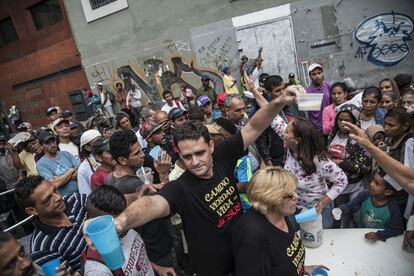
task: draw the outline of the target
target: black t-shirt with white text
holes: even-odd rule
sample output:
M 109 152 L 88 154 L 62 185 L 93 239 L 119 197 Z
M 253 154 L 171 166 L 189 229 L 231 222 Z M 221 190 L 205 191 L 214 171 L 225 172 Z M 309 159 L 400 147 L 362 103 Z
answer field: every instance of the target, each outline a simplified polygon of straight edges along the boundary
M 277 276 L 282 275 L 286 276 L 297 275 L 303 276 L 304 272 L 305 248 L 301 240 L 288 219 L 286 219 L 289 231 L 289 233 L 282 231 L 269 222 L 264 215 L 251 208 L 248 212 L 241 217 L 233 227 L 232 236 L 232 247 L 235 263 L 236 271 L 235 276 Z
M 183 222 L 183 226 L 187 241 L 192 272 L 198 275 L 226 275 L 234 270 L 233 267 L 230 240 L 231 229 L 236 218 L 241 217 L 242 209 L 234 175 L 234 170 L 238 159 L 247 153 L 243 149 L 243 140 L 240 132 L 216 146 L 213 155 L 213 177 L 209 179 L 201 179 L 187 171 L 176 180 L 169 183 L 158 193 L 165 198 L 169 203 L 171 214 L 179 213 Z

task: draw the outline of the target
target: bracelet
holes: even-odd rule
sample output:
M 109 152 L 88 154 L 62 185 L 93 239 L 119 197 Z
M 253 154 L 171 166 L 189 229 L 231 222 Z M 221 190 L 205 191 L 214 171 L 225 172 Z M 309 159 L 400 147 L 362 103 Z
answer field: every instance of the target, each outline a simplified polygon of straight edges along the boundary
M 411 215 L 408 220 L 407 224 L 407 228 L 405 229 L 408 231 L 414 231 L 414 215 Z

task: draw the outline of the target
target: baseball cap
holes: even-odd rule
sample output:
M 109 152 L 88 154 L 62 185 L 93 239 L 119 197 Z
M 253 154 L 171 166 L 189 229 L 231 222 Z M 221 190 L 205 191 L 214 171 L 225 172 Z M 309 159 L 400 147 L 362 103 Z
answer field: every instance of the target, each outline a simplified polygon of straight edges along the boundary
M 310 65 L 308 69 L 308 73 L 310 73 L 317 68 L 319 68 L 323 70 L 323 68 L 320 64 L 316 63 L 314 63 Z
M 242 55 L 241 60 L 248 59 L 246 55 Z
M 0 141 L 6 141 L 7 139 L 7 138 L 4 134 L 0 134 Z
M 57 118 L 59 119 L 54 120 L 52 124 L 52 128 L 55 129 L 55 127 L 63 123 L 65 123 L 69 124 L 69 121 L 67 119 L 61 118 Z
M 187 114 L 187 111 L 185 110 L 183 110 L 179 108 L 175 107 L 176 108 L 173 108 L 169 111 L 168 115 L 168 119 L 170 120 L 174 120 L 179 117 L 185 114 Z
M 63 118 L 67 118 L 71 116 L 72 116 L 72 112 L 68 110 L 64 110 L 61 114 L 62 119 Z
M 41 132 L 40 133 L 38 137 L 38 140 L 40 144 L 46 144 L 49 140 L 54 139 L 56 140 L 56 136 L 50 131 L 48 130 L 44 130 Z
M 47 108 L 46 113 L 46 114 L 48 117 L 51 113 L 56 112 L 57 112 L 57 108 L 54 106 Z
M 224 105 L 224 101 L 225 99 L 229 94 L 225 92 L 221 93 L 219 96 L 218 94 L 217 100 L 217 104 L 220 105 Z
M 140 133 L 144 139 L 146 139 L 148 138 L 157 131 L 161 129 L 162 128 L 164 124 L 160 124 L 155 121 L 150 119 L 150 120 L 145 121 L 142 125 L 140 129 Z
M 94 153 L 100 154 L 104 151 L 110 151 L 110 149 L 109 140 L 108 140 L 103 137 L 98 137 L 96 140 L 91 143 L 91 145 L 93 148 Z
M 102 136 L 98 130 L 94 129 L 92 129 L 85 131 L 81 136 L 80 141 L 80 145 L 81 149 L 84 145 L 88 144 L 96 138 Z
M 295 78 L 295 77 L 294 73 L 289 73 L 288 78 Z
M 209 103 L 211 103 L 211 102 L 208 96 L 204 95 L 200 96 L 197 100 L 197 105 L 201 107 L 203 107 Z
M 201 79 L 203 81 L 208 81 L 206 80 L 210 81 L 210 78 L 208 76 L 204 75 L 203 75 Z
M 222 69 L 222 71 L 223 73 L 231 69 L 231 67 L 229 66 L 224 66 Z

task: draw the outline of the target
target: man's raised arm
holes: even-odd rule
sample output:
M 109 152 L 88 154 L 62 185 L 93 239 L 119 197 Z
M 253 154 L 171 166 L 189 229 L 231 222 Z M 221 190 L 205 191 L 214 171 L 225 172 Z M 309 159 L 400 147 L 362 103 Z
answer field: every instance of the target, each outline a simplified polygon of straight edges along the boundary
M 170 210 L 169 205 L 166 199 L 159 195 L 155 195 L 151 196 L 145 196 L 141 197 L 128 206 L 119 216 L 115 218 L 115 224 L 117 229 L 119 233 L 125 232 L 130 229 L 140 226 L 146 223 L 155 219 L 167 216 L 170 214 Z
M 267 104 L 263 105 L 250 119 L 246 125 L 241 129 L 241 133 L 243 138 L 244 146 L 244 150 L 257 139 L 260 135 L 271 123 L 277 114 L 279 114 L 286 105 L 294 102 L 297 96 L 293 95 L 282 95 Z M 252 86 L 251 81 L 248 77 L 246 81 L 248 89 L 253 89 Z

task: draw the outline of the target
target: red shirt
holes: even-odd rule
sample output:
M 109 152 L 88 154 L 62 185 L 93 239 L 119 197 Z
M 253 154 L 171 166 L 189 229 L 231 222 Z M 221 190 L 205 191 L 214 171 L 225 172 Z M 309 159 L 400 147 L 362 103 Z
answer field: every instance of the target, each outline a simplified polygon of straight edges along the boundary
M 94 190 L 105 183 L 106 179 L 110 172 L 108 172 L 100 167 L 98 167 L 91 177 L 91 186 L 92 190 Z

